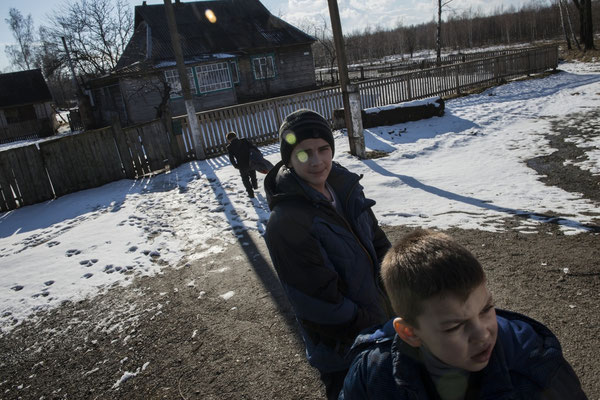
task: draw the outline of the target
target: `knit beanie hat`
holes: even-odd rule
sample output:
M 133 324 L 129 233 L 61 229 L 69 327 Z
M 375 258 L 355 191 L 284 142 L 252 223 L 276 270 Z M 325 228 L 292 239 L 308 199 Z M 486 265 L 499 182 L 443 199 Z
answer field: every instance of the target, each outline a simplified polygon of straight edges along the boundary
M 315 138 L 320 138 L 325 140 L 331 147 L 333 156 L 334 150 L 334 140 L 331 128 L 327 120 L 317 112 L 306 109 L 300 109 L 288 115 L 284 120 L 279 129 L 280 147 L 281 158 L 285 165 L 288 165 L 294 148 L 297 144 L 306 139 Z

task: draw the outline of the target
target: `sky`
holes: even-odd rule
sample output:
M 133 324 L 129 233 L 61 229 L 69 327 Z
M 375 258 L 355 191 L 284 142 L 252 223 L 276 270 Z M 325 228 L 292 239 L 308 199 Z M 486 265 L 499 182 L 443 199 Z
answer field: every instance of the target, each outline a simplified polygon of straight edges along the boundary
M 405 25 L 412 25 L 430 21 L 434 18 L 437 1 L 433 0 L 338 0 L 338 4 L 343 32 L 348 33 L 368 27 L 374 28 L 378 26 L 390 28 L 394 27 L 401 23 Z M 60 6 L 74 0 L 1 0 L 0 5 L 0 70 L 6 73 L 10 65 L 3 49 L 6 45 L 16 43 L 5 20 L 8 16 L 10 8 L 16 8 L 25 16 L 31 14 L 35 27 L 48 24 L 48 16 L 60 11 Z M 314 24 L 322 25 L 324 17 L 330 26 L 327 0 L 262 0 L 262 2 L 272 14 L 281 17 L 288 22 L 305 29 Z M 487 14 L 491 13 L 496 10 L 506 9 L 512 6 L 519 7 L 532 1 L 545 3 L 549 0 L 459 0 L 449 4 L 452 9 L 459 14 L 469 9 Z M 129 0 L 132 9 L 137 5 L 141 5 L 143 0 Z M 146 4 L 163 4 L 163 0 L 148 0 Z
M 554 152 L 544 134 L 553 133 L 550 119 L 559 119 L 570 126 L 589 132 L 600 131 L 600 116 L 588 113 L 590 109 L 600 110 L 600 63 L 561 63 L 562 72 L 540 79 L 520 81 L 489 89 L 482 93 L 447 101 L 444 116 L 401 124 L 367 129 L 364 133 L 367 149 L 388 152 L 386 157 L 362 161 L 349 155 L 348 138 L 343 131 L 335 131 L 335 160 L 353 172 L 365 175 L 361 180 L 366 196 L 375 200 L 374 212 L 381 224 L 444 229 L 452 227 L 500 232 L 506 229 L 503 220 L 520 214 L 518 232 L 536 233 L 545 220 L 534 215 L 545 214 L 559 218 L 559 227 L 564 234 L 576 235 L 587 231 L 584 225 L 592 222 L 590 212 L 598 213 L 599 205 L 560 188 L 544 185 L 535 171 L 526 166 L 525 160 Z M 51 309 L 66 301 L 75 301 L 102 293 L 114 285 L 129 285 L 135 277 L 158 274 L 165 268 L 183 268 L 203 257 L 217 257 L 230 244 L 243 240 L 243 230 L 263 234 L 269 213 L 263 189 L 257 190 L 256 199 L 249 200 L 238 173 L 225 155 L 203 161 L 188 162 L 166 173 L 138 180 L 123 180 L 0 214 L 0 335 L 39 311 Z M 600 176 L 600 136 L 585 140 L 574 128 L 570 141 L 585 149 L 588 160 L 567 160 L 566 163 Z M 260 147 L 266 158 L 275 164 L 279 158 L 278 144 Z M 192 281 L 185 283 L 203 295 L 202 283 Z M 227 300 L 235 297 L 235 290 L 226 290 L 220 296 Z M 258 174 L 261 189 L 266 175 Z M 228 274 L 226 270 L 214 270 L 218 273 Z M 569 266 L 555 266 L 561 270 Z

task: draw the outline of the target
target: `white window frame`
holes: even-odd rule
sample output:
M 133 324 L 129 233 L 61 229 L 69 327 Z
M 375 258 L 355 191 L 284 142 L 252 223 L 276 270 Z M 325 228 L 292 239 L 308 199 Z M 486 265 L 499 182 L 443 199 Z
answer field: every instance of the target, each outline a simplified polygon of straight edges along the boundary
M 164 70 L 164 77 L 171 89 L 170 94 L 171 98 L 179 97 L 183 96 L 181 85 L 179 78 L 178 70 L 176 69 Z M 191 93 L 196 94 L 197 93 L 196 86 L 194 78 L 194 73 L 193 68 L 189 67 L 187 69 L 190 87 Z
M 204 64 L 196 66 L 196 76 L 200 93 L 204 93 L 229 89 L 233 86 L 229 68 L 227 60 L 224 62 L 220 62 L 208 64 Z
M 276 76 L 275 63 L 274 55 L 266 55 L 260 56 L 252 57 L 252 67 L 255 79 L 258 80 L 273 78 Z

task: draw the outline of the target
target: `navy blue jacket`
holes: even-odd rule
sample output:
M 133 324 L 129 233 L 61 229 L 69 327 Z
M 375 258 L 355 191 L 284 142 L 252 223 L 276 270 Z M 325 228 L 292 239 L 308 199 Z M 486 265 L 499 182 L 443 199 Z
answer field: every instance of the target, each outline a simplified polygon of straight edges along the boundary
M 488 364 L 484 369 L 471 375 L 466 399 L 523 400 L 548 399 L 546 400 L 583 400 L 587 398 L 581 388 L 580 382 L 568 362 L 564 359 L 559 341 L 547 327 L 532 319 L 510 311 L 497 310 L 498 332 L 497 341 Z M 339 398 L 349 400 L 358 399 L 431 400 L 439 398 L 429 374 L 420 359 L 419 352 L 404 342 L 396 335 L 391 320 L 380 328 L 359 336 L 348 357 L 355 356 Z
M 266 232 L 266 242 L 279 279 L 299 321 L 309 363 L 322 372 L 333 372 L 348 369 L 349 361 L 345 357 L 357 334 L 365 328 L 383 323 L 391 317 L 391 309 L 379 278 L 380 262 L 391 244 L 379 226 L 371 208 L 376 202 L 365 198 L 357 175 L 334 162 L 327 181 L 335 192 L 343 210 L 343 215 L 337 212 L 323 195 L 309 186 L 291 170 L 280 162 L 270 171 L 265 180 L 265 188 L 271 213 Z
M 250 169 L 250 151 L 258 148 L 251 142 L 245 138 L 240 139 L 235 137 L 227 146 L 228 155 L 231 163 L 235 168 L 243 171 Z

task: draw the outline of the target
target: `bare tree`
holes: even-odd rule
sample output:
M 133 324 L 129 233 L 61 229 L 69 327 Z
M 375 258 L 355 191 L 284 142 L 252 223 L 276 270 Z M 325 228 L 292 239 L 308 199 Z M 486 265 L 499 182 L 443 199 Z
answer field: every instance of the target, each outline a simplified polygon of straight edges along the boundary
M 442 14 L 442 9 L 454 0 L 447 0 L 443 1 L 441 0 L 437 0 L 438 4 L 438 14 L 437 12 L 438 17 L 437 21 L 436 38 L 436 62 L 439 66 L 441 63 L 441 36 Z
M 9 18 L 5 19 L 17 43 L 16 45 L 5 45 L 5 52 L 9 60 L 16 66 L 22 70 L 28 70 L 33 68 L 34 64 L 34 44 L 35 40 L 34 35 L 34 29 L 31 14 L 26 17 L 23 16 L 19 10 L 12 7 L 9 11 Z
M 593 26 L 592 11 L 591 0 L 572 0 L 577 8 L 579 13 L 580 27 L 580 40 L 584 45 L 584 51 L 590 50 L 595 48 L 593 40 Z
M 335 83 L 335 73 L 334 67 L 336 64 L 336 55 L 332 32 L 327 22 L 326 16 L 321 16 L 322 20 L 319 24 L 314 24 L 306 29 L 309 33 L 310 31 L 317 41 L 314 47 L 315 58 L 317 59 L 318 64 L 327 66 L 331 76 L 331 82 Z
M 78 0 L 73 2 L 67 1 L 50 18 L 51 26 L 46 28 L 53 43 L 60 43 L 60 37 L 65 37 L 69 48 L 78 74 L 89 77 L 105 74 L 116 67 L 119 57 L 123 52 L 133 29 L 133 15 L 128 3 L 124 0 Z

